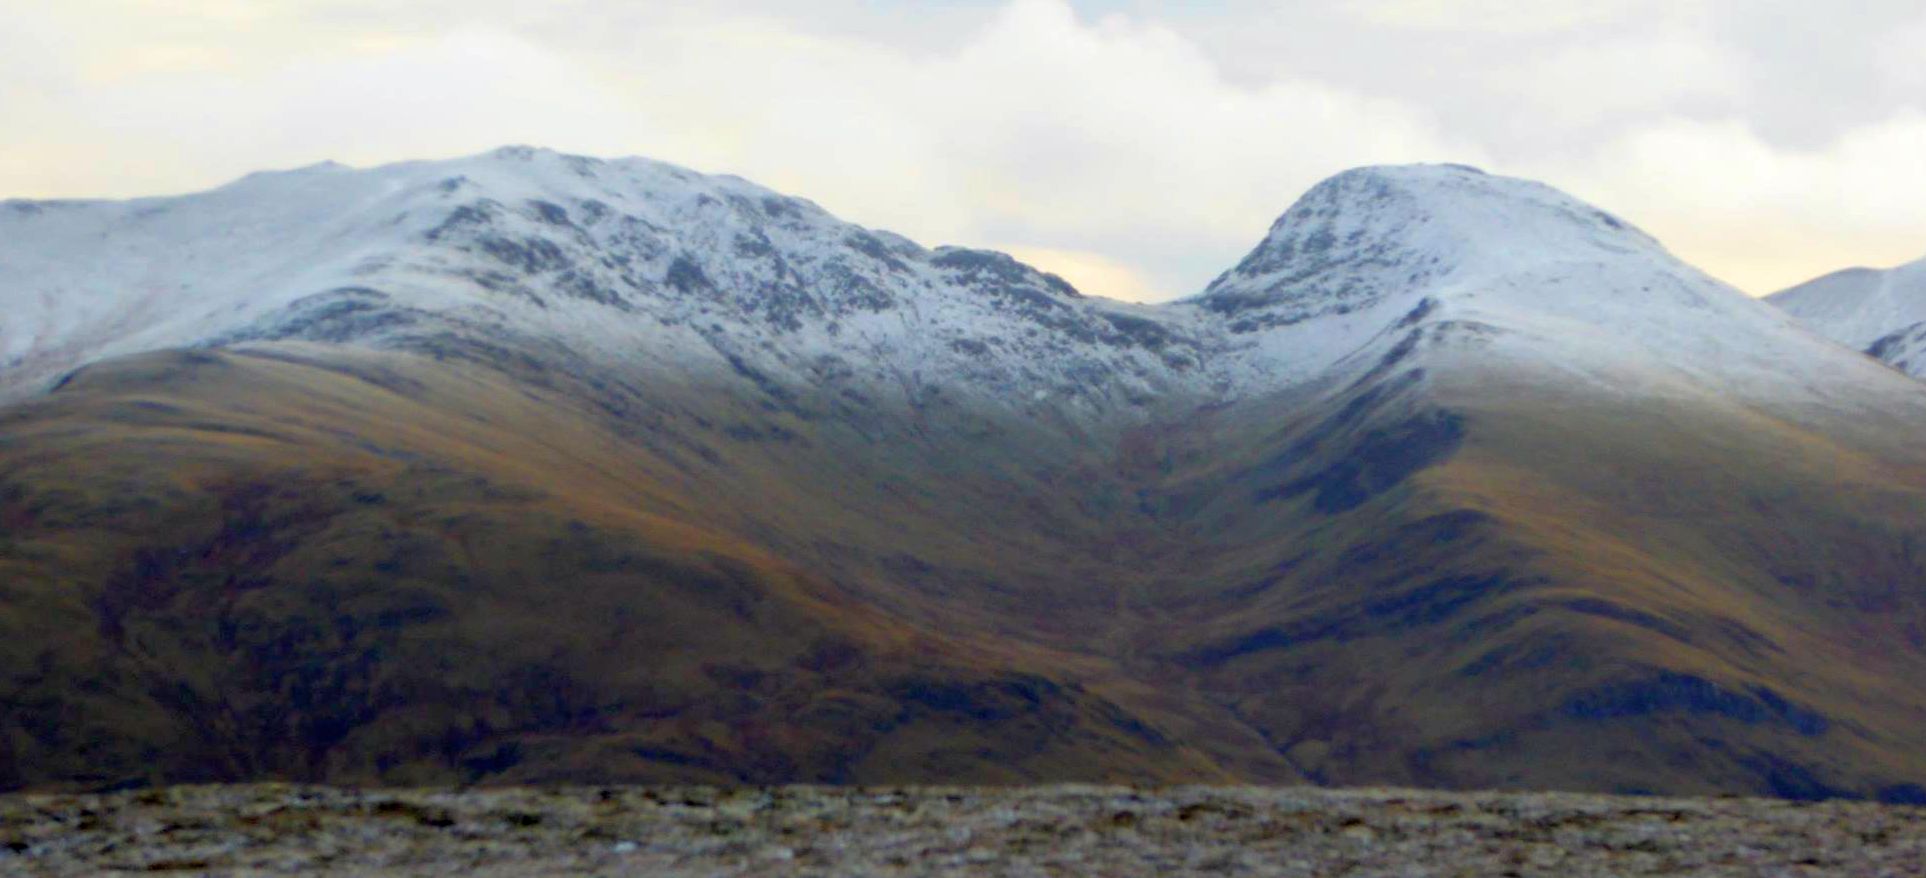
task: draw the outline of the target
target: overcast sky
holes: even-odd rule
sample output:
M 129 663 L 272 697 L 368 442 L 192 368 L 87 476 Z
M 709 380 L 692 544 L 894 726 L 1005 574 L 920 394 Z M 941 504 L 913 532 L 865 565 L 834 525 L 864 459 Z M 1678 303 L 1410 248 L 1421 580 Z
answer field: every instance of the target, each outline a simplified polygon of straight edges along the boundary
M 1544 180 L 1641 224 L 1686 259 L 1759 294 L 1850 264 L 1887 265 L 1926 256 L 1926 9 L 1916 1 L 1833 4 L 1784 0 L 1225 0 L 1176 4 L 1103 0 L 617 2 L 604 0 L 0 0 L 0 197 L 132 196 L 206 189 L 251 171 L 334 159 L 356 165 L 468 154 L 515 142 L 604 156 L 643 155 L 746 178 L 815 200 L 844 218 L 920 240 L 1008 249 L 1098 294 L 1149 300 L 1193 294 L 1258 240 L 1270 221 L 1315 181 L 1352 165 L 1451 160 Z

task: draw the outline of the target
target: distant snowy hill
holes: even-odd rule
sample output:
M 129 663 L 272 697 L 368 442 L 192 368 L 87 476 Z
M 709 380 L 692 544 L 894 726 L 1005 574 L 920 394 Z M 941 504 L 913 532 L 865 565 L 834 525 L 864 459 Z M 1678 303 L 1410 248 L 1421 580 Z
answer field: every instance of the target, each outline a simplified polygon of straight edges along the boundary
M 1888 270 L 1854 268 L 1832 273 L 1769 296 L 1771 302 L 1827 336 L 1888 363 L 1914 376 L 1926 378 L 1926 259 Z

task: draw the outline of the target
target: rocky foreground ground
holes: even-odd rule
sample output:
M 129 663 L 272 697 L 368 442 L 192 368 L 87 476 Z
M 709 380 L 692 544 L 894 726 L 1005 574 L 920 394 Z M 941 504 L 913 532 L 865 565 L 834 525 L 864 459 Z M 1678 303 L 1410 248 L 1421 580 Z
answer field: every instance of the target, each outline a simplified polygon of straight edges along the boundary
M 738 875 L 1221 875 L 1350 876 L 1834 875 L 1913 876 L 1926 874 L 1926 809 L 1851 803 L 1808 804 L 1766 800 L 1629 798 L 1560 794 L 1461 794 L 1391 790 L 1208 788 L 1137 789 L 1070 786 L 1014 789 L 686 788 L 371 790 L 257 785 L 171 788 L 100 795 L 19 795 L 0 797 L 0 874 L 89 875 L 132 873 L 530 876 L 549 875 L 733 876 Z

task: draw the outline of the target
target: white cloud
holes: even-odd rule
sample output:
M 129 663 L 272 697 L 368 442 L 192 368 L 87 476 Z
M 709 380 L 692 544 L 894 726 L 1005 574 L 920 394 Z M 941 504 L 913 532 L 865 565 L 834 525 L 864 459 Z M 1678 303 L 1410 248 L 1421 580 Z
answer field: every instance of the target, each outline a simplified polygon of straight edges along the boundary
M 1693 33 L 1658 33 L 1570 43 L 1531 56 L 1516 65 L 1499 68 L 1488 80 L 1494 92 L 1522 96 L 1545 121 L 1555 125 L 1589 126 L 1635 113 L 1663 111 L 1702 101 L 1739 98 L 1745 91 L 1744 63 L 1726 47 Z
M 78 87 L 63 101 L 40 108 L 34 121 L 42 151 L 37 162 L 0 165 L 0 186 L 24 193 L 87 185 L 79 194 L 125 194 L 198 188 L 226 181 L 249 169 L 302 165 L 330 158 L 357 163 L 475 152 L 510 142 L 560 140 L 591 150 L 617 149 L 646 123 L 579 65 L 511 35 L 472 30 L 411 42 L 384 50 L 304 56 L 248 77 L 215 70 L 154 71 Z M 92 149 L 92 161 L 83 165 L 59 155 L 73 146 Z
M 1528 34 L 1569 30 L 1608 22 L 1659 4 L 1646 0 L 1364 0 L 1351 7 L 1354 13 L 1365 20 L 1381 25 L 1443 31 L 1461 31 L 1515 34 Z
M 468 153 L 515 141 L 599 154 L 640 154 L 731 173 L 812 198 L 845 217 L 926 241 L 1012 248 L 1094 290 L 1126 297 L 1188 295 L 1243 253 L 1279 211 L 1320 177 L 1360 163 L 1457 160 L 1546 179 L 1633 218 L 1712 271 L 1761 292 L 1845 262 L 1893 261 L 1926 252 L 1926 181 L 1918 178 L 1926 20 L 1907 10 L 1842 17 L 1834 34 L 1796 5 L 1748 18 L 1729 0 L 1516 3 L 1503 0 L 1313 0 L 1287 9 L 1248 0 L 1151 12 L 1109 1 L 1075 13 L 1067 0 L 941 6 L 832 0 L 803 9 L 777 0 L 723 0 L 701 5 L 572 0 L 530 5 L 499 0 L 176 0 L 69 0 L 59 5 L 0 0 L 0 195 L 127 195 L 204 188 L 255 170 L 333 158 L 357 164 Z M 1788 93 L 1789 44 L 1829 48 L 1827 91 L 1861 83 L 1796 145 L 1772 138 L 1824 95 Z
M 1682 256 L 1755 293 L 1763 294 L 1851 264 L 1890 265 L 1926 256 L 1926 162 L 1926 113 L 1905 109 L 1885 121 L 1848 132 L 1818 150 L 1796 150 L 1772 146 L 1741 122 L 1672 119 L 1620 137 L 1583 162 L 1543 165 L 1540 173 L 1564 183 L 1577 194 L 1623 210 Z
M 1926 13 L 1916 19 L 1879 38 L 1873 48 L 1875 59 L 1882 72 L 1899 84 L 1909 88 L 1926 88 Z

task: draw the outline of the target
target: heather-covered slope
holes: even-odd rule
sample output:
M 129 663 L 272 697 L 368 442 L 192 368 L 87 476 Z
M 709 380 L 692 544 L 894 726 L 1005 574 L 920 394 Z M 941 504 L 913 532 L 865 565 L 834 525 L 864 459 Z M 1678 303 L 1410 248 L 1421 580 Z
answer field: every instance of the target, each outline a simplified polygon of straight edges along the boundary
M 1926 389 L 1682 264 L 1625 223 L 1540 185 L 1449 167 L 1359 169 L 1325 182 L 1285 213 L 1252 255 L 1194 300 L 1144 309 L 1084 297 L 1000 255 L 920 248 L 728 179 L 513 150 L 448 164 L 275 176 L 165 208 L 201 212 L 166 253 L 197 253 L 208 233 L 284 207 L 279 187 L 329 184 L 275 233 L 289 265 L 343 265 L 359 283 L 145 262 L 150 289 L 192 286 L 179 320 L 129 326 L 90 318 L 90 301 L 115 302 L 130 262 L 66 260 L 0 277 L 0 298 L 54 287 L 0 381 L 24 400 L 0 411 L 0 622 L 10 702 L 0 774 L 10 784 L 107 784 L 156 779 L 1013 781 L 1130 778 L 1926 798 L 1926 455 L 1907 439 L 1926 427 Z M 39 229 L 45 253 L 149 227 L 125 205 L 79 205 L 95 225 Z M 45 395 L 33 389 L 60 364 L 88 364 Z

